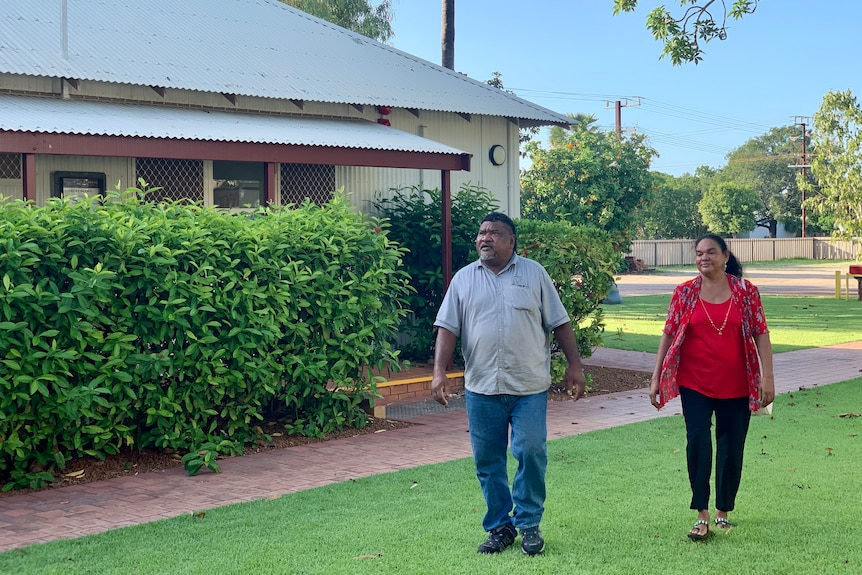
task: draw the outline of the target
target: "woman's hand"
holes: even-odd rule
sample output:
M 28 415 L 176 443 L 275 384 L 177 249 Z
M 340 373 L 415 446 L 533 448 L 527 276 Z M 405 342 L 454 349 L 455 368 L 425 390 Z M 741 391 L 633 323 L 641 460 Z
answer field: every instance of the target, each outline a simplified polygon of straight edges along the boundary
M 762 377 L 759 392 L 759 406 L 763 408 L 771 404 L 775 398 L 775 391 L 774 376 L 770 374 L 768 375 L 764 374 Z
M 659 401 L 659 378 L 657 375 L 653 374 L 651 378 L 649 395 L 651 404 L 658 410 L 661 409 L 662 406 Z

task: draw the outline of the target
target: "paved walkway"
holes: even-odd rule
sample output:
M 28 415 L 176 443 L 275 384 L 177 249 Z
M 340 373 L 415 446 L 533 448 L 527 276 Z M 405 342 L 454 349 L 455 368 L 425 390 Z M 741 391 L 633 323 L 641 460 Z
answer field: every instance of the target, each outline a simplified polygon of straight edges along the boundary
M 0 498 L 0 551 L 62 538 L 72 538 L 230 504 L 280 495 L 355 478 L 471 456 L 464 409 L 452 409 L 411 419 L 417 425 L 404 429 L 355 437 L 223 460 L 220 474 L 203 473 L 189 478 L 181 468 L 10 497 Z M 681 412 L 678 400 L 674 400 L 660 414 L 649 404 L 646 389 L 639 392 L 623 392 L 584 399 L 576 403 L 550 402 L 548 414 L 549 439 L 558 438 Z M 776 388 L 780 393 L 862 377 L 862 341 L 775 355 Z M 653 354 L 600 349 L 587 363 L 609 367 L 652 371 Z

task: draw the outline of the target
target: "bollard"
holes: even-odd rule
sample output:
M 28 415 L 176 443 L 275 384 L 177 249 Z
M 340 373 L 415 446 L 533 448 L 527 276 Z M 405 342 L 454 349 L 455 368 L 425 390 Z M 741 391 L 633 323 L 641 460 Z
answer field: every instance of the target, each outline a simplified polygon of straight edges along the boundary
M 842 272 L 839 270 L 835 270 L 835 299 L 841 300 L 841 278 Z

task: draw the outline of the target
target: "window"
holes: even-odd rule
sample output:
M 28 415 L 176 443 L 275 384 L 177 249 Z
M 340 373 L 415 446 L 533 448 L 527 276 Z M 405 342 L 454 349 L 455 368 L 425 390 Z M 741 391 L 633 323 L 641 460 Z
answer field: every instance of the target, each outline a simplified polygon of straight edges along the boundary
M 84 197 L 103 196 L 105 191 L 105 180 L 106 178 L 104 173 L 85 172 L 62 172 L 58 171 L 53 173 L 53 196 L 68 199 L 73 201 Z
M 214 186 L 213 191 L 213 204 L 220 208 L 257 208 L 265 203 L 265 196 L 264 179 L 265 169 L 263 163 L 253 162 L 223 161 L 212 161 L 212 169 Z
M 281 164 L 280 171 L 281 186 L 280 197 L 282 205 L 295 204 L 300 204 L 307 198 L 317 205 L 321 205 L 331 200 L 336 187 L 335 178 L 335 167 L 331 165 L 289 164 Z
M 160 188 L 148 194 L 146 198 L 148 201 L 159 202 L 174 200 L 186 200 L 192 202 L 203 202 L 203 162 L 198 160 L 181 160 L 150 158 L 137 158 L 136 163 L 136 172 L 137 178 L 142 178 L 149 187 L 155 187 Z

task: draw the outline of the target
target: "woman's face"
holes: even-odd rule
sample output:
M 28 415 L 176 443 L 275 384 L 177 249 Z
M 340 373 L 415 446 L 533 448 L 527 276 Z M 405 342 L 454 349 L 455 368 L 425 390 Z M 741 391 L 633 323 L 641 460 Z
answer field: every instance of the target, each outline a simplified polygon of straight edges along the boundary
M 718 273 L 724 273 L 724 267 L 728 259 L 727 254 L 722 252 L 721 248 L 718 243 L 711 239 L 706 238 L 697 243 L 695 250 L 695 262 L 699 272 L 703 275 L 708 275 Z

